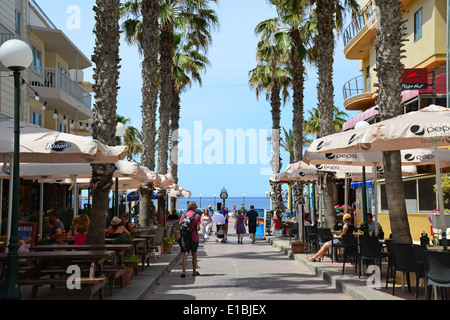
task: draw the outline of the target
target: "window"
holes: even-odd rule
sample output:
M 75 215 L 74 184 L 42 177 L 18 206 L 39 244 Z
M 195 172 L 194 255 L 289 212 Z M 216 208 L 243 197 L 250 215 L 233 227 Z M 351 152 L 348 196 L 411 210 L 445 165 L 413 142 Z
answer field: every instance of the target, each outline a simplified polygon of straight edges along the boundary
M 423 19 L 422 8 L 420 8 L 414 15 L 414 41 L 416 41 L 422 37 L 422 25 Z
M 67 131 L 67 125 L 61 122 L 59 122 L 58 127 L 58 131 L 64 133 L 68 132 Z
M 42 66 L 42 62 L 41 55 L 42 57 L 41 51 L 34 46 L 32 47 L 33 57 L 32 65 L 36 71 L 40 73 L 40 69 Z
M 20 12 L 16 10 L 15 13 L 15 31 L 16 35 L 21 36 L 22 34 L 22 16 L 21 12 Z
M 41 114 L 36 112 L 32 111 L 32 124 L 39 126 L 41 126 Z

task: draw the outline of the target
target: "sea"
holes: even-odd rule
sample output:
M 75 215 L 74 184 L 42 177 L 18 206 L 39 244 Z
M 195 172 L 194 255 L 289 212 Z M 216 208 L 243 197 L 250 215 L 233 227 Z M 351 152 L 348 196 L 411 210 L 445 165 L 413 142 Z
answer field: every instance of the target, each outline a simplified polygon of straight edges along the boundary
M 237 209 L 240 209 L 243 204 L 248 211 L 250 206 L 250 205 L 254 205 L 255 209 L 270 209 L 270 199 L 266 197 L 245 197 L 245 200 L 242 196 L 240 197 L 230 197 L 225 200 L 225 206 L 231 211 L 235 204 Z M 216 210 L 218 202 L 222 203 L 222 199 L 219 197 L 214 198 L 214 197 L 193 197 L 189 198 L 177 198 L 177 210 L 187 210 L 187 203 L 190 201 L 195 201 L 199 209 L 208 208 L 210 204 Z M 88 203 L 87 199 L 83 197 L 81 201 L 81 207 Z M 114 206 L 113 205 L 112 201 L 110 201 L 110 207 Z
M 230 197 L 225 200 L 225 207 L 228 207 L 228 210 L 233 210 L 234 205 L 239 210 L 243 204 L 248 211 L 251 204 L 257 209 L 270 209 L 270 199 L 266 197 L 245 197 L 245 200 L 242 196 L 240 197 Z M 217 207 L 217 203 L 222 203 L 222 199 L 219 197 L 214 198 L 214 197 L 193 197 L 189 198 L 178 198 L 177 203 L 177 210 L 187 210 L 187 203 L 190 201 L 195 201 L 199 209 L 208 208 L 210 204 L 216 211 Z

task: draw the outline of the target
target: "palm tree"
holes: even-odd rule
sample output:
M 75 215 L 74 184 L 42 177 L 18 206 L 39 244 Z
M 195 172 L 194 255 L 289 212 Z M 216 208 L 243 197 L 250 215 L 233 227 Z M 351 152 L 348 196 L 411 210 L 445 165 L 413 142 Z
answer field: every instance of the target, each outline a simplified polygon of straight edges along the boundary
M 120 137 L 116 137 L 117 143 L 119 145 L 126 145 L 129 151 L 127 157 L 128 161 L 132 161 L 134 157 L 140 154 L 142 150 L 142 144 L 141 142 L 142 138 L 141 134 L 138 129 L 132 126 L 127 125 L 131 120 L 131 118 L 126 118 L 123 116 L 117 115 L 117 122 L 125 125 L 126 129 L 123 138 L 124 142 Z
M 289 96 L 288 90 L 291 83 L 291 78 L 287 66 L 289 47 L 286 42 L 280 41 L 275 36 L 279 27 L 279 20 L 275 18 L 266 20 L 258 24 L 255 30 L 255 34 L 261 36 L 261 41 L 259 41 L 257 51 L 257 59 L 259 63 L 256 68 L 252 69 L 249 73 L 250 81 L 249 79 L 250 87 L 255 90 L 257 99 L 262 91 L 266 91 L 266 99 L 270 100 L 272 117 L 272 132 L 271 136 L 272 152 L 272 161 L 271 159 L 272 172 L 275 174 L 280 172 L 281 165 L 280 148 L 280 141 L 281 95 L 283 95 L 283 100 L 285 103 Z M 276 210 L 285 211 L 281 190 L 281 185 L 274 185 Z
M 158 154 L 158 173 L 165 174 L 168 172 L 168 158 L 170 127 L 169 123 L 172 111 L 177 113 L 178 107 L 177 96 L 174 94 L 176 89 L 175 78 L 173 73 L 174 67 L 174 34 L 176 30 L 182 30 L 187 38 L 199 49 L 205 50 L 211 42 L 211 29 L 217 25 L 218 19 L 214 11 L 209 8 L 209 2 L 217 3 L 217 0 L 161 0 L 161 9 L 160 66 L 160 77 L 161 77 L 159 118 L 160 124 L 158 132 L 159 139 Z
M 379 9 L 379 29 L 375 31 L 376 35 L 376 41 L 375 45 L 376 53 L 376 61 L 377 65 L 376 69 L 378 80 L 378 94 L 377 103 L 379 107 L 381 120 L 385 120 L 400 115 L 403 109 L 402 96 L 402 88 L 399 80 L 401 76 L 404 66 L 402 62 L 402 50 L 405 33 L 405 22 L 402 18 L 402 10 L 403 5 L 400 1 L 392 0 L 377 0 L 377 5 Z M 405 243 L 412 243 L 406 208 L 401 169 L 401 158 L 400 151 L 383 152 L 383 160 L 386 183 L 386 189 L 389 211 L 389 216 L 393 237 Z
M 308 110 L 309 118 L 303 122 L 304 130 L 309 134 L 316 135 L 316 139 L 320 135 L 319 114 L 318 108 L 313 108 L 310 110 Z M 339 110 L 335 105 L 333 108 L 333 119 L 332 121 L 333 133 L 341 132 L 343 124 L 347 121 L 348 116 L 346 112 Z
M 334 59 L 335 40 L 334 31 L 338 32 L 342 29 L 343 17 L 346 8 L 350 8 L 354 16 L 356 16 L 359 6 L 356 0 L 305 0 L 310 4 L 315 6 L 315 13 L 317 21 L 317 33 L 314 40 L 317 52 L 316 63 L 318 71 L 318 102 L 320 133 L 320 137 L 332 134 L 333 130 L 332 122 L 333 118 L 332 114 L 334 105 L 333 67 Z M 325 226 L 331 228 L 335 225 L 334 204 L 334 175 L 325 173 L 320 175 L 320 182 L 323 192 L 325 216 Z M 294 0 L 285 0 L 289 2 Z
M 177 33 L 174 37 L 174 45 L 175 49 L 174 56 L 174 68 L 173 72 L 175 79 L 174 104 L 170 118 L 170 147 L 169 172 L 171 173 L 175 183 L 178 183 L 178 146 L 179 136 L 178 136 L 180 112 L 180 97 L 181 93 L 190 88 L 193 82 L 197 82 L 200 86 L 202 85 L 201 72 L 206 70 L 206 66 L 209 65 L 209 59 L 196 49 L 197 48 L 192 40 L 187 39 L 184 35 Z
M 276 6 L 278 14 L 278 18 L 282 21 L 284 37 L 289 40 L 290 46 L 290 56 L 289 63 L 292 74 L 293 116 L 293 134 L 294 152 L 293 163 L 302 160 L 303 154 L 303 126 L 297 124 L 302 124 L 304 115 L 304 106 L 303 102 L 304 96 L 304 86 L 306 70 L 305 65 L 306 61 L 310 62 L 314 60 L 315 53 L 315 49 L 312 45 L 312 38 L 316 30 L 316 23 L 310 9 L 310 6 L 302 0 L 292 0 L 288 1 L 282 0 L 270 0 L 271 4 Z M 304 204 L 303 189 L 303 182 L 296 182 L 293 184 L 295 208 L 300 204 Z
M 97 0 L 94 8 L 96 24 L 94 30 L 96 37 L 96 43 L 92 59 L 95 65 L 93 77 L 95 81 L 93 86 L 95 97 L 94 109 L 93 138 L 97 139 L 101 142 L 112 146 L 116 144 L 115 134 L 117 123 L 116 115 L 120 61 L 119 55 L 120 37 L 119 21 L 120 17 L 119 8 L 120 4 L 120 0 Z M 93 203 L 91 214 L 91 221 L 88 234 L 87 244 L 99 244 L 104 243 L 104 231 L 106 218 L 109 206 L 109 194 L 112 184 L 112 177 L 116 168 L 114 164 L 92 164 L 93 171 L 90 188 L 92 193 Z

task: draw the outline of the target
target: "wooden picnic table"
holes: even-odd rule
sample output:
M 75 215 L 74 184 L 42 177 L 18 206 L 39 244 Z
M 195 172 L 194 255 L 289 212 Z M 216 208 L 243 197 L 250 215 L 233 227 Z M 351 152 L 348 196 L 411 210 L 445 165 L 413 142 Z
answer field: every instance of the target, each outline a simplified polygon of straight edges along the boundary
M 100 295 L 99 299 L 103 299 L 103 288 L 107 281 L 103 274 L 103 266 L 106 259 L 115 255 L 117 253 L 112 250 L 94 250 L 70 251 L 55 250 L 51 251 L 38 251 L 22 252 L 18 253 L 19 259 L 30 259 L 34 261 L 34 267 L 21 270 L 19 273 L 19 285 L 33 285 L 32 297 L 36 297 L 39 286 L 46 285 L 62 285 L 66 284 L 66 278 L 47 278 L 43 276 L 48 275 L 48 270 L 56 270 L 54 269 L 66 270 L 70 266 L 80 263 L 81 261 L 89 263 L 89 276 L 79 279 L 82 284 L 89 284 L 89 289 L 88 298 L 91 300 L 95 292 L 99 291 Z M 8 253 L 0 253 L 0 262 L 2 265 L 2 270 L 0 274 L 0 281 L 3 286 L 6 267 L 6 262 L 8 257 Z
M 114 264 L 123 264 L 123 256 L 125 252 L 132 249 L 134 247 L 130 244 L 114 244 L 84 245 L 62 244 L 53 244 L 51 245 L 39 245 L 30 247 L 30 251 L 47 251 L 62 250 L 83 251 L 110 250 L 115 251 L 116 255 L 114 259 Z

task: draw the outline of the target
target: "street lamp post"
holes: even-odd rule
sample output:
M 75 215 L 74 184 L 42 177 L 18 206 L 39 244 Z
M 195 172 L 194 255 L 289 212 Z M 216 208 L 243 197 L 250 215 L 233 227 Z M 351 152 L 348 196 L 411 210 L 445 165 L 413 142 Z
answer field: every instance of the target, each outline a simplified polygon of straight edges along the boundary
M 202 208 L 201 203 L 202 199 L 202 195 L 200 193 L 199 197 L 200 201 L 199 202 L 199 208 L 201 209 Z
M 5 42 L 0 48 L 0 60 L 4 66 L 13 72 L 14 76 L 14 149 L 13 172 L 13 177 L 12 214 L 10 224 L 10 234 L 8 248 L 7 266 L 5 280 L 1 295 L 1 299 L 20 299 L 20 289 L 18 281 L 19 260 L 18 253 L 18 228 L 19 206 L 19 168 L 20 160 L 19 156 L 20 152 L 20 89 L 21 81 L 20 72 L 24 70 L 31 64 L 33 57 L 31 49 L 25 42 L 17 39 L 13 39 Z
M 243 204 L 245 208 L 245 194 L 243 194 Z
M 118 183 L 118 177 L 115 178 L 114 205 L 114 216 L 119 216 L 119 202 Z M 126 128 L 124 124 L 120 122 L 118 122 L 116 126 L 116 131 L 115 136 L 121 138 L 124 136 L 126 132 Z M 131 222 L 131 217 L 129 217 L 129 218 Z
M 216 194 L 213 195 L 214 199 L 214 206 L 212 207 L 216 208 L 217 205 L 216 200 Z

